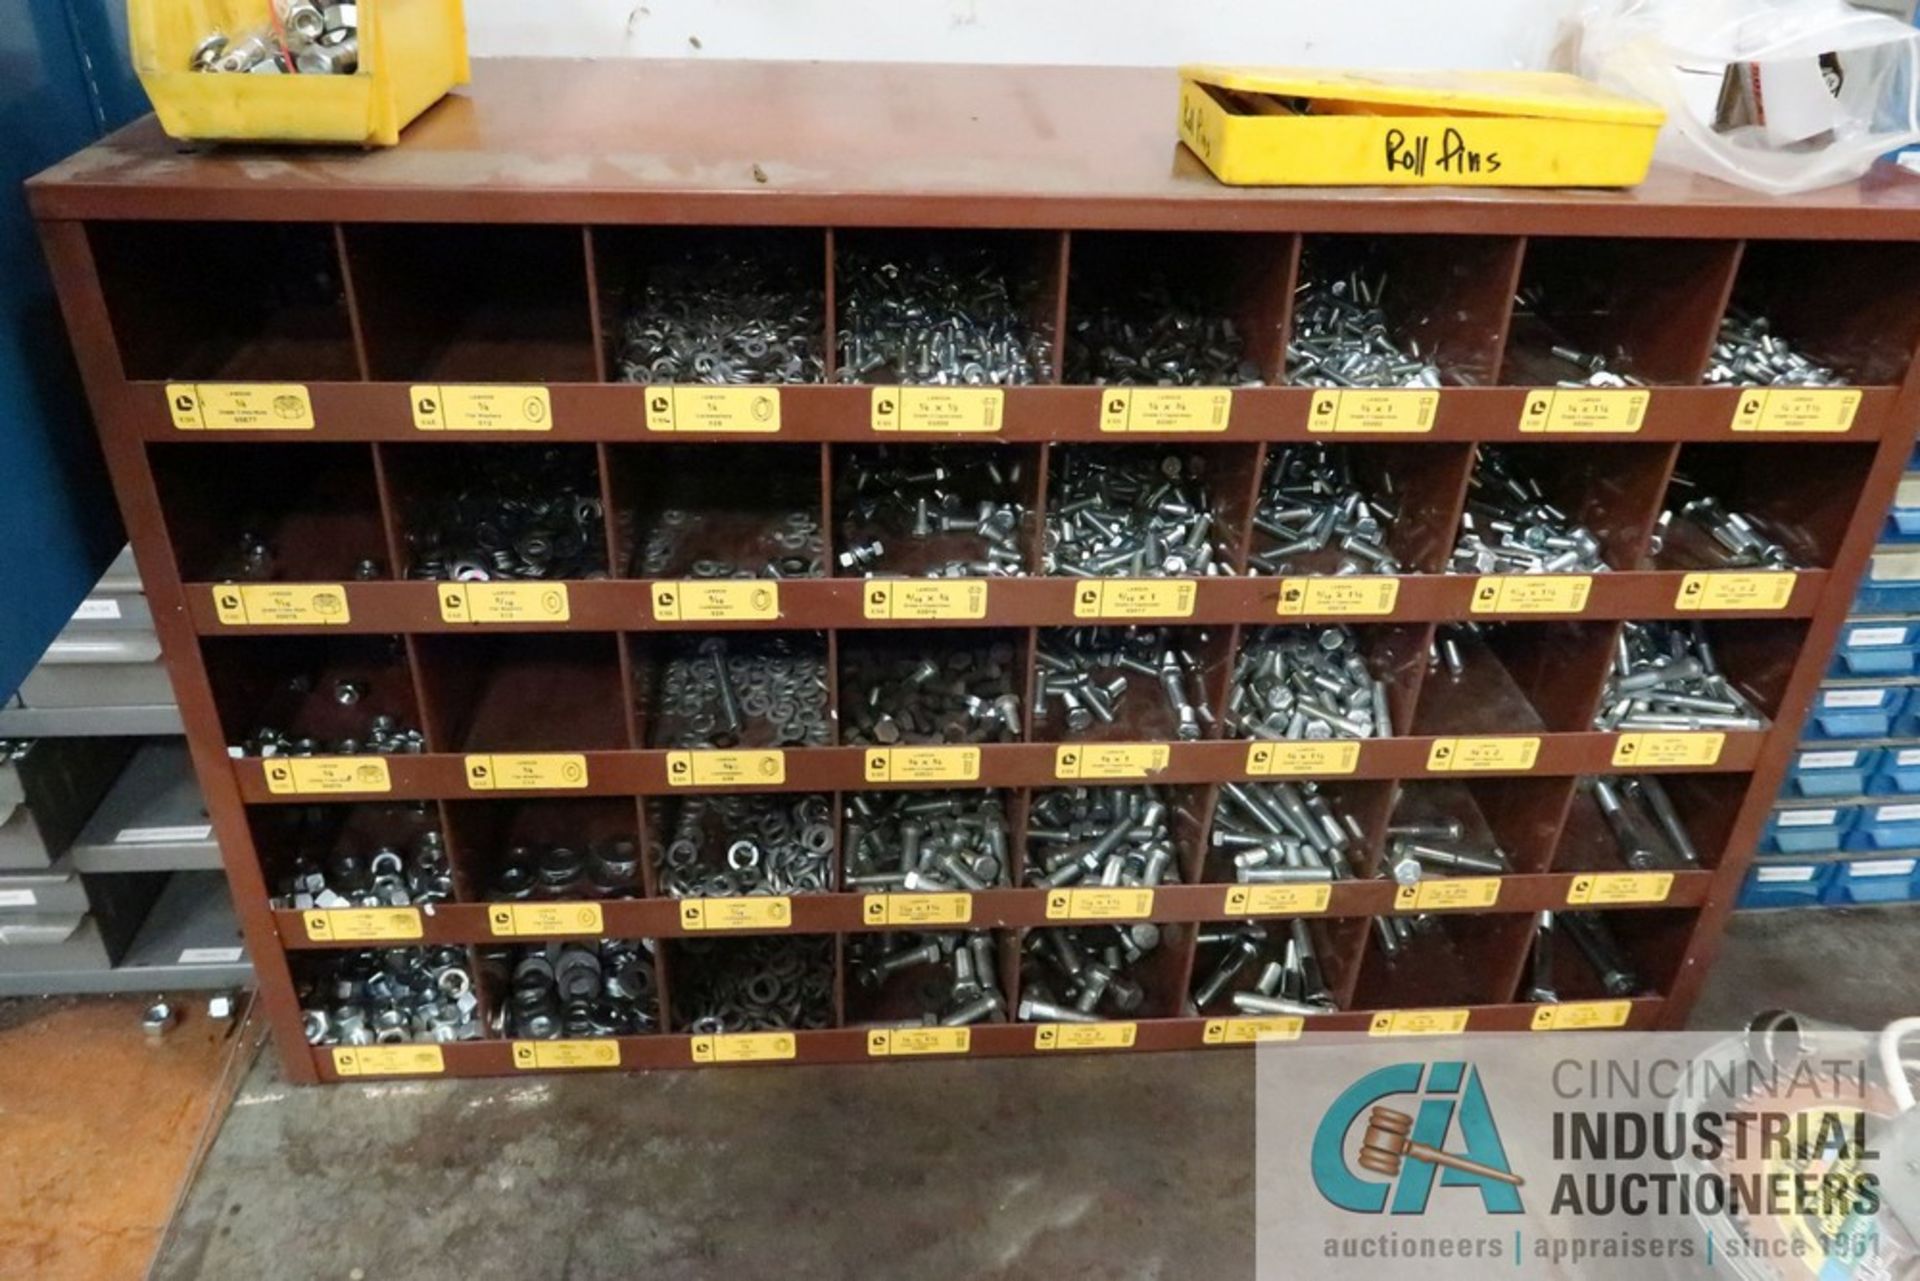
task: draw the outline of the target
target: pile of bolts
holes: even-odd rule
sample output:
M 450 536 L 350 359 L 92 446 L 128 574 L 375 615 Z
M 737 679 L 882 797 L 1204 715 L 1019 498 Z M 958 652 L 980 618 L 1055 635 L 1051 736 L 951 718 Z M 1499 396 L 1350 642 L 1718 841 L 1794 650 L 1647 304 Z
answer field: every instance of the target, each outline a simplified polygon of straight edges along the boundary
M 1028 530 L 1024 462 L 992 450 L 938 446 L 899 451 L 883 446 L 851 453 L 841 475 L 837 502 L 842 540 L 837 562 L 841 570 L 869 577 L 902 574 L 911 554 L 936 544 L 944 550 L 917 572 L 924 577 L 998 577 L 1024 574 L 1027 566 L 1021 540 Z
M 997 743 L 1018 741 L 1022 732 L 1022 700 L 1014 685 L 1020 675 L 1012 642 L 966 638 L 944 645 L 928 643 L 897 648 L 848 645 L 842 649 L 843 741 L 855 745 L 895 745 Z
M 1054 726 L 1054 735 L 1081 736 L 1097 723 L 1111 726 L 1124 711 L 1137 677 L 1157 694 L 1168 728 L 1164 731 L 1146 730 L 1142 737 L 1161 737 L 1163 732 L 1184 741 L 1198 740 L 1216 719 L 1205 693 L 1204 668 L 1193 650 L 1207 642 L 1206 632 L 1196 632 L 1176 644 L 1176 634 L 1165 628 L 1135 627 L 1086 627 L 1047 632 L 1035 657 L 1040 677 L 1035 696 L 1042 722 Z
M 1031 806 L 1025 874 L 1029 885 L 1052 889 L 1078 885 L 1086 887 L 1151 887 L 1180 881 L 1171 825 L 1172 814 L 1162 789 L 1147 785 L 1134 787 L 1064 788 L 1035 793 Z
M 1149 923 L 1141 924 L 1038 928 L 1027 933 L 1022 955 L 1021 996 L 1017 1013 L 1020 1022 L 1093 1023 L 1110 1018 L 1136 1018 L 1146 1003 L 1147 991 L 1136 975 L 1143 961 L 1161 946 L 1160 927 Z
M 310 0 L 268 0 L 271 10 L 268 21 L 236 35 L 216 29 L 198 43 L 190 56 L 189 69 L 201 73 L 345 75 L 357 72 L 359 64 L 357 3 L 320 4 Z
M 1599 537 L 1548 500 L 1537 477 L 1526 474 L 1518 454 L 1498 446 L 1484 445 L 1479 448 L 1459 538 L 1448 565 L 1448 572 L 1477 574 L 1598 573 L 1608 569 Z
M 1205 457 L 1136 447 L 1090 446 L 1057 453 L 1046 520 L 1043 563 L 1046 574 L 1081 577 L 1116 576 L 1217 576 L 1231 573 L 1230 559 L 1213 511 Z
M 1313 1016 L 1337 1009 L 1308 921 L 1296 917 L 1290 921 L 1234 923 L 1201 929 L 1197 939 L 1196 982 L 1191 999 L 1194 1014 L 1229 1013 L 1252 1016 Z M 1250 972 L 1252 981 L 1236 988 L 1234 982 Z M 1279 957 L 1271 955 L 1274 941 L 1281 941 Z
M 1303 267 L 1309 276 L 1295 291 L 1293 329 L 1287 348 L 1288 381 L 1300 386 L 1379 388 L 1391 387 L 1440 388 L 1444 381 L 1430 354 L 1422 353 L 1416 341 L 1397 342 L 1382 304 L 1389 283 L 1385 273 L 1357 269 L 1330 281 Z
M 919 1027 L 923 1026 L 960 1027 L 985 1022 L 1006 1022 L 1007 1004 L 1001 992 L 993 936 L 988 931 L 923 933 L 889 932 L 855 935 L 849 942 L 849 970 L 857 986 L 874 999 L 884 994 L 908 1003 L 919 1012 L 910 1018 L 869 1021 L 868 1026 Z
M 1405 568 L 1385 544 L 1398 512 L 1390 491 L 1383 497 L 1355 480 L 1352 450 L 1313 442 L 1276 447 L 1269 455 L 1253 523 L 1257 541 L 1248 563 L 1256 573 L 1401 574 Z
M 1268 740 L 1361 739 L 1392 736 L 1392 726 L 1385 682 L 1371 675 L 1355 634 L 1343 626 L 1315 627 L 1264 626 L 1245 642 L 1235 667 L 1226 705 L 1227 730 L 1234 737 Z
M 1760 729 L 1765 723 L 1758 710 L 1724 675 L 1706 630 L 1698 623 L 1626 622 L 1621 631 L 1594 728 L 1611 731 Z
M 1535 1003 L 1558 1003 L 1561 999 L 1556 973 L 1556 936 L 1564 929 L 1604 995 L 1617 999 L 1638 996 L 1645 985 L 1600 912 L 1541 912 L 1538 916 L 1531 952 L 1526 1000 Z
M 959 246 L 913 259 L 883 256 L 855 244 L 840 256 L 837 278 L 840 286 L 837 379 L 842 382 L 936 385 L 1023 385 L 1048 382 L 1051 377 L 1051 341 L 1033 318 L 1033 285 L 987 246 Z
M 1000 794 L 994 791 L 854 792 L 846 799 L 843 834 L 846 856 L 846 888 L 851 891 L 884 891 L 931 892 L 980 890 L 1009 884 L 1011 872 L 1007 814 Z

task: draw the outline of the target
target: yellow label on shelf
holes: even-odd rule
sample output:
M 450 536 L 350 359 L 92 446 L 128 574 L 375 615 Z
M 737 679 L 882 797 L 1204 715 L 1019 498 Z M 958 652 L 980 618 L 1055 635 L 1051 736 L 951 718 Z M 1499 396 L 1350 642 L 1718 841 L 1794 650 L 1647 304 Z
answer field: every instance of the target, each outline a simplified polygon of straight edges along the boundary
M 511 1054 L 513 1066 L 521 1071 L 598 1069 L 617 1068 L 621 1062 L 620 1046 L 616 1040 L 513 1041 Z
M 862 919 L 865 925 L 888 925 L 966 924 L 971 922 L 972 894 L 963 892 L 940 892 L 936 893 L 907 893 L 871 894 L 864 896 Z
M 441 618 L 447 623 L 532 623 L 565 622 L 570 620 L 570 598 L 566 584 L 525 582 L 512 583 L 441 583 L 437 590 Z
M 976 620 L 986 617 L 990 585 L 986 580 L 956 579 L 921 581 L 893 580 L 870 580 L 864 585 L 863 616 L 870 620 L 915 621 Z
M 338 584 L 243 585 L 223 584 L 211 588 L 217 616 L 221 623 L 235 626 L 314 625 L 346 625 L 351 619 L 346 589 Z
M 1310 432 L 1423 434 L 1433 431 L 1440 397 L 1438 390 L 1414 389 L 1350 390 L 1315 390 L 1311 403 L 1308 427 Z
M 1138 744 L 1072 744 L 1059 746 L 1056 751 L 1055 778 L 1059 780 L 1082 780 L 1144 778 L 1166 769 L 1170 756 L 1170 745 L 1142 743 Z
M 311 757 L 307 758 L 269 758 L 262 763 L 268 792 L 278 795 L 369 793 L 391 792 L 391 778 L 387 759 L 380 757 Z
M 1490 576 L 1478 578 L 1469 608 L 1474 614 L 1493 613 L 1579 613 L 1584 610 L 1592 588 L 1592 576 L 1544 574 L 1534 575 Z
M 789 928 L 793 922 L 791 899 L 786 896 L 742 896 L 744 897 L 683 899 L 679 901 L 679 918 L 682 929 L 689 931 L 763 930 Z
M 586 756 L 578 754 L 492 754 L 488 755 L 468 755 L 465 759 L 465 777 L 471 791 L 538 790 L 576 790 L 586 788 L 590 782 Z
M 1774 611 L 1786 608 L 1793 591 L 1796 575 L 1791 571 L 1764 571 L 1744 573 L 1718 572 L 1689 573 L 1682 577 L 1674 608 L 1681 611 L 1739 610 L 1744 611 Z
M 1538 1006 L 1531 1017 L 1530 1031 L 1579 1030 L 1615 1028 L 1625 1026 L 1631 1012 L 1631 1002 L 1626 1000 L 1573 1002 Z
M 1233 391 L 1225 388 L 1142 388 L 1107 388 L 1102 395 L 1099 430 L 1104 433 L 1218 433 L 1226 431 L 1230 419 Z
M 765 1033 L 734 1033 L 692 1037 L 690 1047 L 692 1061 L 697 1064 L 718 1064 L 791 1060 L 796 1057 L 797 1045 L 795 1035 L 790 1032 L 769 1032 Z
M 764 621 L 778 619 L 780 612 L 778 583 L 768 581 L 742 580 L 718 581 L 686 580 L 656 582 L 652 589 L 652 605 L 654 620 L 664 622 Z
M 1301 1038 L 1306 1020 L 1301 1016 L 1264 1016 L 1208 1019 L 1203 1028 L 1203 1045 L 1245 1044 L 1269 1041 L 1292 1041 Z
M 757 386 L 725 387 L 697 386 L 653 386 L 646 392 L 645 423 L 649 432 L 727 434 L 778 434 L 781 427 L 781 393 L 777 387 Z
M 601 904 L 588 902 L 553 902 L 532 904 L 494 904 L 487 909 L 490 932 L 495 936 L 549 937 L 566 935 L 601 934 L 605 930 Z
M 1785 387 L 1743 390 L 1736 404 L 1731 424 L 1733 432 L 1776 432 L 1843 433 L 1850 430 L 1863 395 L 1858 389 Z
M 1569 905 L 1604 905 L 1662 903 L 1670 896 L 1675 874 L 1668 872 L 1644 872 L 1640 873 L 1602 873 L 1577 875 L 1571 882 L 1567 900 Z
M 1616 743 L 1611 759 L 1613 766 L 1629 767 L 1708 766 L 1718 763 L 1725 740 L 1725 734 L 1720 732 L 1663 731 L 1622 733 Z
M 1246 772 L 1255 777 L 1341 775 L 1355 773 L 1361 752 L 1361 742 L 1350 740 L 1297 740 L 1284 742 L 1263 741 L 1251 743 L 1248 748 Z
M 312 430 L 316 427 L 309 391 L 301 384 L 169 383 L 165 388 L 173 426 L 179 430 Z
M 319 942 L 348 942 L 406 940 L 417 940 L 424 937 L 423 919 L 419 909 L 411 907 L 387 908 L 321 909 L 302 911 L 302 920 L 308 940 Z
M 867 1032 L 867 1052 L 870 1057 L 911 1056 L 942 1054 L 968 1054 L 971 1046 L 971 1027 L 920 1027 L 916 1028 L 872 1029 Z
M 1036 1025 L 1034 1047 L 1038 1051 L 1129 1048 L 1135 1043 L 1138 1024 L 1128 1021 L 1085 1024 L 1075 1023 L 1049 1023 Z
M 1092 887 L 1068 889 L 1053 889 L 1048 891 L 1045 904 L 1046 919 L 1141 919 L 1151 915 L 1155 896 L 1152 888 Z
M 1082 580 L 1074 590 L 1074 617 L 1108 619 L 1154 617 L 1190 617 L 1194 612 L 1196 584 L 1191 580 L 1145 579 L 1111 579 L 1107 580 Z
M 1380 576 L 1351 576 L 1347 577 L 1330 577 L 1286 578 L 1281 580 L 1276 612 L 1278 616 L 1312 615 L 1373 617 L 1390 615 L 1395 608 L 1400 582 L 1399 578 Z
M 1367 1032 L 1371 1036 L 1409 1036 L 1457 1034 L 1466 1030 L 1470 1020 L 1470 1009 L 1421 1009 L 1381 1011 L 1373 1015 Z
M 1396 910 L 1444 910 L 1485 908 L 1497 904 L 1501 889 L 1501 877 L 1432 878 L 1425 879 L 1414 885 L 1397 886 L 1394 905 Z
M 331 1057 L 336 1074 L 343 1077 L 442 1074 L 445 1069 L 444 1057 L 439 1044 L 408 1045 L 402 1044 L 332 1048 Z
M 776 786 L 786 782 L 784 752 L 776 749 L 758 750 L 701 750 L 669 752 L 666 759 L 668 784 L 674 786 Z
M 1426 766 L 1428 772 L 1525 771 L 1531 769 L 1537 759 L 1541 740 L 1536 736 L 1521 737 L 1469 737 L 1436 739 L 1430 748 Z
M 1332 888 L 1330 883 L 1302 883 L 1265 885 L 1233 886 L 1227 890 L 1224 903 L 1224 912 L 1234 915 L 1298 915 L 1324 913 L 1331 903 Z
M 960 782 L 977 781 L 980 776 L 980 749 L 975 746 L 932 746 L 925 747 L 871 748 L 865 752 L 865 778 L 869 783 L 934 782 Z
M 493 432 L 547 432 L 553 428 L 550 392 L 544 385 L 413 385 L 410 389 L 413 423 L 417 430 Z
M 874 387 L 871 396 L 871 428 L 876 432 L 935 433 L 997 433 L 1003 428 L 1005 393 L 999 388 L 898 387 Z
M 1529 393 L 1524 401 L 1519 426 L 1521 433 L 1574 434 L 1637 433 L 1643 424 L 1651 393 L 1645 389 L 1537 389 Z

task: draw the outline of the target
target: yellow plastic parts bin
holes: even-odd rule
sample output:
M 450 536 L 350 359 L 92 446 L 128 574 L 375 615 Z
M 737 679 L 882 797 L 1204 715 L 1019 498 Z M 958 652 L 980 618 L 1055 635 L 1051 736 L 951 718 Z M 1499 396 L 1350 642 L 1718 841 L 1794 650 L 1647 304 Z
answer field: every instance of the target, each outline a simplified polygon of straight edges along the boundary
M 265 75 L 200 73 L 189 69 L 194 48 L 215 29 L 237 34 L 268 23 L 270 0 L 129 0 L 130 39 L 135 68 L 164 129 L 171 137 L 194 140 L 236 140 L 393 146 L 403 128 L 470 75 L 462 0 L 358 0 L 360 71 L 351 75 Z
M 1655 105 L 1611 93 L 1569 74 L 1534 72 L 1351 72 L 1281 68 L 1257 69 L 1206 65 L 1181 68 L 1180 137 L 1221 181 L 1234 185 L 1425 185 L 1622 187 L 1644 179 L 1665 112 Z

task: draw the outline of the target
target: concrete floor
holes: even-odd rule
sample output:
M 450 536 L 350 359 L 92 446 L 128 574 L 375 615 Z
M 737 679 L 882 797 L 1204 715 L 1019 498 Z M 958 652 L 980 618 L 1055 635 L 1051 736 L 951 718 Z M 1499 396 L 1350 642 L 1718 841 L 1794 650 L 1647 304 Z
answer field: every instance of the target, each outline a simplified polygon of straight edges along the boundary
M 248 1077 L 155 1268 L 159 1279 L 382 1278 L 592 1281 L 599 1278 L 924 1277 L 1172 1278 L 1249 1276 L 1252 1268 L 1251 1055 L 1221 1052 L 836 1068 L 780 1069 L 296 1089 L 282 1084 L 265 1058 Z M 1913 974 L 1920 971 L 1920 914 L 1898 910 L 1738 917 L 1696 1020 L 1701 1027 L 1737 1027 L 1755 1009 L 1783 1005 L 1870 1027 L 1915 1009 Z

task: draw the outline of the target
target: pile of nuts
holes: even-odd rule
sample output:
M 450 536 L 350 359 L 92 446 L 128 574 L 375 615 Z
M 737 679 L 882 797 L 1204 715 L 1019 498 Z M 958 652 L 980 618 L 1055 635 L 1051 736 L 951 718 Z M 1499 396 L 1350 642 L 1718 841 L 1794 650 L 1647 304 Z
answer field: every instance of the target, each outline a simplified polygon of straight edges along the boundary
M 267 0 L 273 9 L 271 22 L 235 36 L 214 30 L 195 47 L 190 59 L 190 70 L 203 73 L 344 75 L 356 73 L 359 59 L 357 4 L 350 2 L 321 4 L 310 0 Z
M 654 746 L 676 748 L 793 747 L 826 745 L 829 741 L 826 658 L 812 639 L 773 633 L 745 633 L 727 636 L 663 636 L 656 639 L 672 650 L 660 667 L 648 732 Z
M 1358 739 L 1392 736 L 1386 683 L 1371 675 L 1355 634 L 1344 626 L 1312 627 L 1267 626 L 1247 638 L 1236 664 L 1226 706 L 1227 728 L 1232 737 L 1272 740 L 1291 739 Z
M 535 944 L 521 947 L 485 949 L 480 954 L 481 970 L 490 978 L 489 991 L 506 990 L 507 997 L 493 1013 L 494 1033 L 514 1038 L 541 1040 L 592 1038 L 643 1034 L 659 1029 L 657 989 L 652 940 L 601 939 L 596 941 Z
M 1381 302 L 1388 284 L 1386 274 L 1357 270 L 1332 281 L 1311 277 L 1295 291 L 1293 329 L 1287 348 L 1288 380 L 1295 385 L 1330 387 L 1442 387 L 1442 376 L 1438 366 L 1411 341 L 1402 345 L 1394 340 Z
M 904 450 L 883 446 L 851 452 L 841 473 L 838 507 L 842 550 L 837 559 L 840 569 L 870 577 L 916 572 L 922 577 L 999 577 L 1026 573 L 1022 539 L 1028 528 L 1025 463 L 1016 456 L 978 447 L 922 446 Z
M 1525 473 L 1516 454 L 1499 446 L 1482 445 L 1478 452 L 1459 538 L 1446 572 L 1475 574 L 1594 573 L 1607 571 L 1600 538 L 1547 500 L 1538 479 Z
M 1031 805 L 1025 873 L 1029 885 L 1039 887 L 1151 887 L 1179 882 L 1180 874 L 1171 829 L 1172 813 L 1160 787 L 1146 785 L 1134 787 L 1064 788 L 1034 793 Z M 1144 930 L 1137 942 L 1146 947 Z
M 604 509 L 593 450 L 575 447 L 476 446 L 441 454 L 436 460 L 449 473 L 436 479 L 436 492 L 417 501 L 408 515 L 407 539 L 411 560 L 410 577 L 417 580 L 473 581 L 604 578 L 607 571 Z
M 996 791 L 858 792 L 847 796 L 843 838 L 846 851 L 846 886 L 847 890 L 928 892 L 978 890 L 1010 884 L 1011 865 L 1007 816 L 1001 795 Z
M 1204 457 L 1144 447 L 1086 445 L 1056 451 L 1046 525 L 1044 567 L 1047 574 L 1078 576 L 1179 576 L 1228 574 L 1230 557 L 1213 513 Z
M 1657 778 L 1650 776 L 1621 776 L 1617 780 L 1595 776 L 1587 784 L 1615 841 L 1622 865 L 1633 871 L 1684 869 L 1699 866 L 1699 855 L 1673 801 Z
M 358 1046 L 424 1041 L 445 1042 L 481 1039 L 483 1032 L 466 948 L 451 946 L 309 952 L 301 955 L 295 977 L 308 1044 Z
M 1366 841 L 1364 831 L 1351 814 L 1335 808 L 1327 793 L 1315 782 L 1224 782 L 1214 813 L 1209 842 L 1213 849 L 1231 853 L 1237 884 L 1279 884 L 1321 882 L 1350 878 Z
M 658 801 L 651 808 L 655 830 L 663 834 L 657 845 L 660 889 L 675 898 L 820 893 L 831 890 L 835 833 L 830 802 L 823 794 L 735 794 L 694 795 L 674 802 Z
M 1676 730 L 1759 729 L 1766 723 L 1756 707 L 1729 682 L 1721 670 L 1707 633 L 1701 625 L 1661 622 L 1624 623 L 1594 726 L 1603 730 Z
M 423 826 L 411 842 L 387 842 L 367 853 L 346 847 L 317 854 L 304 848 L 295 853 L 284 874 L 277 879 L 273 907 L 294 910 L 393 907 L 447 902 L 453 898 L 453 881 L 444 836 L 437 827 Z M 296 822 L 309 827 L 320 842 L 330 842 L 334 817 L 326 807 L 315 807 L 294 817 Z M 410 805 L 416 822 L 423 822 L 429 808 L 425 802 Z M 301 834 L 294 835 L 295 844 L 305 844 Z
M 842 382 L 936 385 L 1022 385 L 1051 380 L 1051 341 L 1033 319 L 1036 290 L 1030 276 L 1015 281 L 1005 256 L 984 245 L 958 246 L 911 260 L 880 256 L 854 244 L 841 255 L 837 267 L 840 288 L 837 379 Z
M 1022 676 L 1012 642 L 956 632 L 943 639 L 929 639 L 917 645 L 883 645 L 851 641 L 842 647 L 843 740 L 852 745 L 901 745 L 1015 742 L 1022 734 L 1022 696 L 1015 691 Z
M 1196 984 L 1192 996 L 1192 1008 L 1199 1015 L 1228 1012 L 1253 1016 L 1312 1016 L 1337 1010 L 1308 922 L 1296 917 L 1290 921 L 1236 923 L 1201 930 L 1197 938 Z M 1275 935 L 1284 940 L 1279 959 L 1268 959 L 1255 972 L 1254 982 L 1239 990 L 1228 990 L 1250 965 L 1267 953 Z
M 1814 362 L 1774 333 L 1767 317 L 1752 315 L 1735 309 L 1723 318 L 1704 378 L 1706 385 L 1767 386 L 1834 386 L 1846 381 L 1834 368 Z
M 918 1015 L 893 1021 L 869 1021 L 868 1026 L 923 1026 L 962 1027 L 983 1022 L 1006 1022 L 1007 1007 L 999 986 L 994 938 L 988 931 L 923 933 L 891 932 L 854 935 L 849 942 L 849 969 L 856 984 L 868 994 L 906 996 Z
M 1136 677 L 1151 685 L 1158 695 L 1158 710 L 1165 713 L 1166 730 L 1154 729 L 1152 708 L 1129 718 L 1129 726 L 1141 738 L 1176 737 L 1184 742 L 1198 739 L 1216 720 L 1206 696 L 1204 668 L 1193 652 L 1208 641 L 1205 631 L 1177 636 L 1171 629 L 1147 627 L 1084 627 L 1045 631 L 1036 659 L 1040 675 L 1036 696 L 1039 736 L 1051 739 L 1084 735 L 1098 723 L 1111 726 L 1123 711 Z
M 1464 823 L 1456 817 L 1435 819 L 1405 820 L 1388 824 L 1385 874 L 1400 885 L 1415 885 L 1434 875 L 1468 874 L 1476 876 L 1499 875 L 1513 870 L 1507 854 L 1497 846 L 1466 839 Z
M 229 747 L 230 757 L 289 757 L 422 754 L 425 750 L 424 731 L 402 725 L 398 718 L 388 712 L 369 715 L 363 735 L 324 740 L 307 735 L 298 735 L 274 726 L 259 726 L 243 742 Z M 341 679 L 334 680 L 329 695 L 338 708 L 354 708 L 366 701 L 370 687 L 364 679 Z M 283 688 L 293 699 L 303 700 L 314 691 L 315 677 L 304 673 L 288 678 Z
M 633 383 L 734 385 L 817 383 L 825 381 L 823 272 L 777 252 L 742 252 L 718 244 L 655 264 L 633 291 L 621 328 L 617 365 L 620 380 Z
M 675 507 L 663 509 L 637 549 L 636 571 L 643 578 L 740 579 L 790 579 L 825 576 L 825 539 L 818 511 L 801 508 L 769 513 L 746 531 L 718 530 L 713 519 Z
M 1667 563 L 1708 569 L 1749 568 L 1780 570 L 1802 568 L 1781 540 L 1774 536 L 1760 519 L 1746 512 L 1730 509 L 1716 496 L 1701 492 L 1698 483 L 1686 475 L 1675 472 L 1668 491 L 1667 504 L 1658 519 L 1649 548 L 1650 556 L 1663 556 Z
M 1160 927 L 1148 923 L 1139 924 L 1036 928 L 1026 935 L 1022 959 L 1021 996 L 1017 1013 L 1020 1022 L 1094 1023 L 1107 1018 L 1135 1018 L 1145 1005 L 1147 993 L 1134 971 L 1160 946 Z
M 1170 386 L 1258 386 L 1264 384 L 1259 368 L 1246 353 L 1245 341 L 1233 319 L 1224 313 L 1224 298 L 1199 306 L 1187 281 L 1177 290 L 1164 262 L 1156 259 L 1153 266 L 1129 277 L 1134 286 L 1128 297 L 1108 300 L 1075 321 L 1066 351 L 1065 380 L 1074 384 Z
M 638 842 L 625 836 L 608 839 L 565 843 L 516 843 L 505 848 L 488 872 L 486 895 L 492 901 L 568 900 L 584 898 L 630 898 L 641 894 Z
M 675 942 L 672 955 L 672 1005 L 676 1023 L 694 1035 L 825 1028 L 833 1022 L 833 936 L 818 935 L 787 936 L 767 935 L 732 939 L 689 938 Z
M 1547 912 L 1539 913 L 1529 966 L 1529 985 L 1525 1000 L 1536 1003 L 1557 1003 L 1561 1000 L 1554 976 L 1556 935 L 1563 929 L 1593 973 L 1601 992 L 1612 998 L 1626 998 L 1640 995 L 1645 985 L 1599 912 Z
M 1258 544 L 1248 559 L 1253 571 L 1266 573 L 1399 574 L 1405 570 L 1384 542 L 1398 513 L 1389 492 L 1384 500 L 1354 479 L 1351 450 L 1318 442 L 1282 445 L 1270 451 L 1253 524 Z

